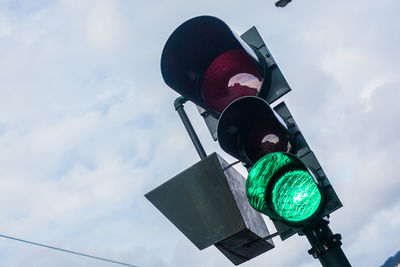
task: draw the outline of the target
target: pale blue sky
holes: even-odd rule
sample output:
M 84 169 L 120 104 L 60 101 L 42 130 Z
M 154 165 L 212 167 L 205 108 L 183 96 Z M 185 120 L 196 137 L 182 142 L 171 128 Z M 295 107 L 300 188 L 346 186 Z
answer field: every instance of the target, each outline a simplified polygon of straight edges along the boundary
M 154 1 L 90 0 L 22 1 L 0 0 L 0 210 L 0 233 L 142 266 L 233 266 L 214 246 L 200 251 L 144 198 L 144 194 L 198 161 L 198 157 L 173 107 L 177 94 L 164 84 L 160 72 L 160 58 L 163 46 L 171 32 L 187 19 L 204 14 L 218 16 L 240 35 L 253 25 L 257 27 L 293 90 L 284 99 L 344 204 L 343 208 L 332 214 L 332 231 L 342 233 L 344 251 L 354 266 L 380 266 L 381 261 L 400 240 L 400 204 L 397 153 L 400 149 L 398 118 L 400 111 L 400 59 L 398 48 L 400 41 L 400 2 L 396 0 L 330 1 L 295 0 L 283 9 L 276 8 L 271 0 L 237 1 L 182 1 L 174 0 Z M 113 266 L 108 264 L 0 238 L 0 266 Z M 241 266 L 320 266 L 307 252 L 310 247 L 305 237 L 295 236 L 284 242 L 276 238 L 276 248 Z M 206 127 L 193 105 L 187 104 L 187 111 L 208 153 L 216 151 L 231 161 L 212 140 Z

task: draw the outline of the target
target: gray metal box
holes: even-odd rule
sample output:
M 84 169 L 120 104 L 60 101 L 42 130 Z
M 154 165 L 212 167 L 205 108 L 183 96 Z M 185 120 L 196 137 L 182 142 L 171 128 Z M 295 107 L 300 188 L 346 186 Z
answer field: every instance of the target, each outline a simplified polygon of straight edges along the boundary
M 268 230 L 260 214 L 253 209 L 248 202 L 245 190 L 245 178 L 232 167 L 228 167 L 228 163 L 217 154 L 213 153 L 207 157 L 166 182 L 145 195 L 152 203 L 158 209 L 194 244 L 201 250 L 213 244 L 230 260 L 237 265 L 263 253 L 274 247 L 272 239 L 266 240 L 260 239 L 269 235 Z

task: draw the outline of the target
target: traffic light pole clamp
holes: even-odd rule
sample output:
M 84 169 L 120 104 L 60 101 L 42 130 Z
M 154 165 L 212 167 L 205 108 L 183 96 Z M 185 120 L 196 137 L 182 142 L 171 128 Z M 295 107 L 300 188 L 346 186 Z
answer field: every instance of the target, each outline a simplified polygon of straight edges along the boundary
M 329 226 L 329 221 L 323 219 L 312 228 L 303 230 L 303 234 L 307 237 L 312 247 L 308 252 L 311 255 L 315 258 L 318 259 L 323 267 L 349 267 L 351 266 L 342 249 L 341 248 L 342 243 L 340 234 L 333 234 Z

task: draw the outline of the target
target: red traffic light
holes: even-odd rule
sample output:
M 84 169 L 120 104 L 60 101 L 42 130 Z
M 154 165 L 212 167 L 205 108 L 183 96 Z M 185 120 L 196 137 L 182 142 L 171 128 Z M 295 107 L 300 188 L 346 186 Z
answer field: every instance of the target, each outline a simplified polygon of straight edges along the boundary
M 232 102 L 237 99 L 244 96 L 255 96 L 259 93 L 262 83 L 262 77 L 256 66 L 245 51 L 242 49 L 235 49 L 227 51 L 216 57 L 206 70 L 203 77 L 201 88 L 202 95 L 207 106 L 215 110 L 220 113 Z
M 266 64 L 265 59 L 258 50 L 249 46 L 244 42 L 220 19 L 209 16 L 201 16 L 190 19 L 178 27 L 171 35 L 167 41 L 162 53 L 161 62 L 161 69 L 164 80 L 168 86 L 180 94 L 203 108 L 216 117 L 233 101 L 243 96 L 255 96 L 266 97 L 271 81 L 271 73 Z

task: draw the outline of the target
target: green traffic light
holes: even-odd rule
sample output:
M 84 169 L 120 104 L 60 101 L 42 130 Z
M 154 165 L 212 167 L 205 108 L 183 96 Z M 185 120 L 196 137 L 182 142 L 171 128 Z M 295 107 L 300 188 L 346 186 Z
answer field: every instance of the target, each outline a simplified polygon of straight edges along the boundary
M 305 220 L 312 216 L 317 210 L 321 201 L 321 195 L 316 184 L 308 171 L 300 170 L 294 170 L 286 173 L 278 179 L 273 188 L 272 193 L 272 203 L 276 212 L 283 218 L 288 221 L 296 222 Z
M 275 219 L 281 219 L 294 223 L 301 222 L 308 219 L 316 213 L 321 203 L 321 194 L 317 185 L 312 177 L 302 162 L 296 156 L 286 153 L 279 152 L 268 154 L 259 160 L 253 167 L 249 173 L 246 186 L 247 188 L 247 194 L 250 204 L 257 210 Z

